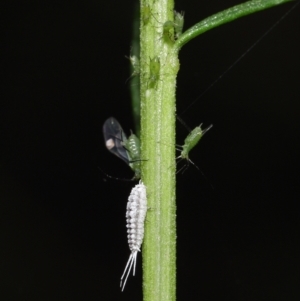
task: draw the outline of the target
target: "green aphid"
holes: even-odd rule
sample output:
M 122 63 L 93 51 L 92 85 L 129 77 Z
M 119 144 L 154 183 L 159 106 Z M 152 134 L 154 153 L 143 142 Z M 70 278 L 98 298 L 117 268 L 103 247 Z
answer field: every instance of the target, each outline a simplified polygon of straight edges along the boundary
M 147 25 L 149 22 L 151 15 L 151 10 L 149 5 L 145 5 L 145 6 L 141 8 L 141 14 L 142 20 L 144 25 Z
M 170 42 L 174 42 L 174 22 L 170 21 L 166 21 L 163 25 L 163 40 L 168 43 Z
M 156 87 L 158 81 L 160 76 L 160 60 L 158 56 L 153 57 L 155 58 L 150 59 L 149 70 L 150 72 L 148 85 L 151 89 Z
M 203 136 L 208 130 L 212 128 L 212 125 L 202 130 L 201 127 L 202 123 L 200 125 L 193 129 L 184 140 L 184 145 L 180 146 L 178 146 L 177 150 L 181 151 L 181 155 L 176 158 L 176 159 L 180 159 L 180 161 L 184 159 L 187 160 L 187 164 L 182 167 L 178 172 L 180 172 L 183 168 L 185 172 L 185 169 L 189 167 L 189 163 L 191 163 L 198 169 L 199 169 L 196 165 L 189 157 L 189 153 L 198 143 Z
M 174 11 L 174 27 L 175 35 L 175 39 L 178 39 L 179 37 L 182 33 L 183 28 L 184 24 L 184 12 L 179 13 L 179 12 Z
M 140 179 L 141 175 L 141 159 L 140 142 L 139 138 L 134 134 L 131 131 L 131 135 L 123 143 L 124 148 L 127 150 L 129 159 L 129 165 L 134 172 L 135 173 L 134 178 L 135 180 Z
M 184 14 L 182 11 L 181 13 L 174 11 L 174 21 L 166 21 L 163 25 L 163 38 L 165 42 L 174 42 L 175 40 L 176 38 L 177 40 L 182 33 L 182 32 L 184 24 Z
M 130 55 L 129 59 L 133 70 L 133 72 L 130 77 L 132 77 L 138 75 L 140 72 L 140 63 L 139 58 L 135 55 Z

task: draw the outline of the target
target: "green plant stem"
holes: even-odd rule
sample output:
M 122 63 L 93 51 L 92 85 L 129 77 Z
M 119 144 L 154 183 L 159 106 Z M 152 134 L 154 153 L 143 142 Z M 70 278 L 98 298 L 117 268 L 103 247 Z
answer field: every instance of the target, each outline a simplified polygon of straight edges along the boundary
M 135 74 L 130 82 L 130 88 L 132 105 L 134 122 L 135 128 L 135 133 L 139 138 L 140 136 L 140 78 L 138 74 Z M 140 32 L 139 27 L 139 22 L 140 10 L 137 2 L 134 9 L 133 29 L 132 32 L 131 50 L 130 55 L 134 55 L 138 58 L 139 58 L 140 48 L 140 40 L 139 36 Z M 132 65 L 130 63 L 131 74 L 137 70 L 134 70 Z
M 243 16 L 288 1 L 281 0 L 250 1 L 219 13 L 200 22 L 181 35 L 177 41 L 173 42 L 171 35 L 167 41 L 163 36 L 163 25 L 168 21 L 173 22 L 173 0 L 141 0 L 140 53 L 141 138 L 142 180 L 147 188 L 148 207 L 152 208 L 148 210 L 145 226 L 145 236 L 143 246 L 143 292 L 145 301 L 174 301 L 176 297 L 176 216 L 175 190 L 175 99 L 176 77 L 179 69 L 178 52 L 182 46 L 195 37 L 208 30 Z
M 149 301 L 156 301 L 161 300 L 168 301 L 175 300 L 176 292 L 176 276 L 175 263 L 176 259 L 175 186 L 175 92 L 176 76 L 179 68 L 177 54 L 174 50 L 172 45 L 165 43 L 162 37 L 162 25 L 168 20 L 173 20 L 173 0 L 159 0 L 155 1 L 141 0 L 141 33 L 140 37 L 141 43 L 140 63 L 141 87 L 141 157 L 148 161 L 142 161 L 142 179 L 147 188 L 148 206 L 152 208 L 147 212 L 147 220 L 145 224 L 145 236 L 143 246 L 143 284 L 144 300 Z M 154 58 L 158 58 L 160 63 L 159 78 L 150 79 L 150 59 L 154 62 Z M 143 13 L 145 6 L 151 13 L 149 20 L 143 20 Z
M 235 6 L 215 14 L 201 21 L 193 26 L 183 33 L 175 43 L 174 47 L 178 50 L 184 45 L 191 40 L 197 36 L 205 32 L 221 25 L 232 21 L 239 18 L 268 8 L 291 1 L 292 0 L 253 0 Z

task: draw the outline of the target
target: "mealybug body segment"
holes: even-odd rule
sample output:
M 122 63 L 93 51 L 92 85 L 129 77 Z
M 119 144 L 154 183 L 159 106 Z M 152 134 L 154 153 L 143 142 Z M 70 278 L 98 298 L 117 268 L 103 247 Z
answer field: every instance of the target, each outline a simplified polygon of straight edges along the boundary
M 112 153 L 123 160 L 127 164 L 131 167 L 135 174 L 133 179 L 139 179 L 140 177 L 141 169 L 140 165 L 141 161 L 140 156 L 140 142 L 137 136 L 132 133 L 131 134 L 127 140 L 127 138 L 121 126 L 118 121 L 114 118 L 110 116 L 105 122 L 103 126 L 103 132 L 106 148 Z
M 146 186 L 140 181 L 138 185 L 133 188 L 128 199 L 126 215 L 127 227 L 128 238 L 128 242 L 131 253 L 127 262 L 126 266 L 122 275 L 120 285 L 123 291 L 126 284 L 127 279 L 133 266 L 133 275 L 135 275 L 136 262 L 137 258 L 137 252 L 139 252 L 143 241 L 144 233 L 144 223 L 146 215 L 147 209 L 147 205 Z M 122 284 L 124 276 L 125 276 L 124 284 Z

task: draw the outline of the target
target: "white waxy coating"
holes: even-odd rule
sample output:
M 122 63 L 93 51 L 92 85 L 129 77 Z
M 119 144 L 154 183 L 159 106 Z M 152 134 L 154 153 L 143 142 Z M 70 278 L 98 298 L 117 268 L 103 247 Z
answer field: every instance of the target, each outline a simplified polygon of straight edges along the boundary
M 135 275 L 136 262 L 137 256 L 137 252 L 140 251 L 140 248 L 143 241 L 144 233 L 144 223 L 146 215 L 147 209 L 146 186 L 140 181 L 138 185 L 133 188 L 128 199 L 126 215 L 128 239 L 128 242 L 131 253 L 122 276 L 120 285 L 123 291 L 128 277 L 130 272 L 133 266 L 133 275 Z M 124 283 L 122 287 L 122 281 L 125 275 Z

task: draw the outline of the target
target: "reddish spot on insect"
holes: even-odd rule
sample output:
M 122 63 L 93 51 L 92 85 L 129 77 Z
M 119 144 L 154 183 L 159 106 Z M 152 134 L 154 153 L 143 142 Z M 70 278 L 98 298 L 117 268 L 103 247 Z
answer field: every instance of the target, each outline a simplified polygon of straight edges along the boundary
M 114 118 L 110 116 L 105 122 L 103 126 L 103 132 L 106 148 L 112 153 L 123 160 L 127 164 L 131 167 L 135 174 L 133 179 L 138 180 L 140 177 L 141 170 L 140 147 L 140 142 L 137 136 L 132 133 L 128 138 L 128 140 L 121 126 L 118 121 Z

